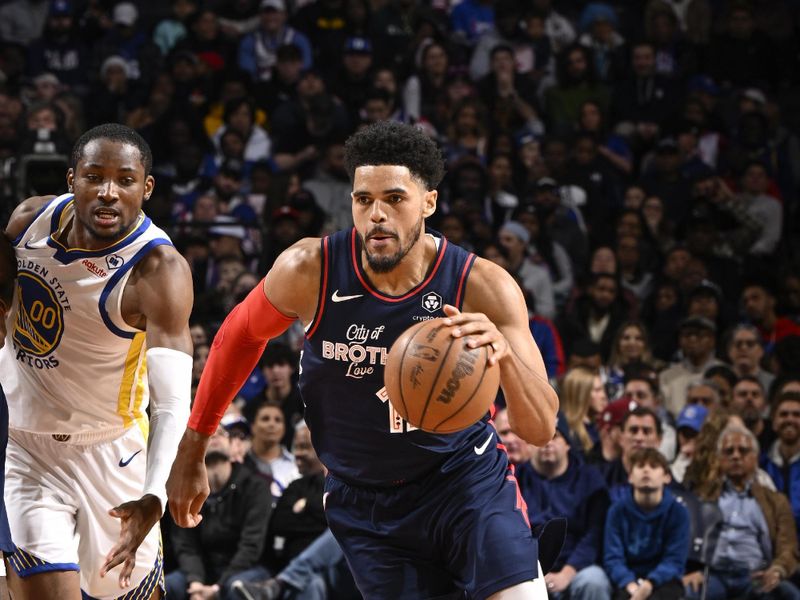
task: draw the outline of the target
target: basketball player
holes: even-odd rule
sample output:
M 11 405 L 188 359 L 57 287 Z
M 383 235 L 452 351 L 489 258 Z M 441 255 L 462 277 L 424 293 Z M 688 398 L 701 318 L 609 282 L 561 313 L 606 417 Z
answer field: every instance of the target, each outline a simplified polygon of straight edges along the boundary
M 14 291 L 14 283 L 17 271 L 16 259 L 13 246 L 7 237 L 0 233 L 0 349 L 4 345 L 6 332 L 6 316 L 12 304 Z M 3 389 L 0 386 L 0 495 L 4 489 L 5 460 L 8 435 L 8 407 Z M 0 552 L 7 556 L 13 553 L 16 549 L 13 543 L 8 523 L 6 508 L 2 497 L 0 497 Z M 5 578 L 1 578 L 0 583 L 0 598 L 4 599 L 8 597 Z
M 436 232 L 424 230 L 424 219 L 434 213 L 443 166 L 439 150 L 422 132 L 410 126 L 380 122 L 357 133 L 346 143 L 346 161 L 353 182 L 352 207 L 355 228 L 323 239 L 304 239 L 283 253 L 260 285 L 229 315 L 215 339 L 168 484 L 171 512 L 179 526 L 195 526 L 207 489 L 203 463 L 204 450 L 229 401 L 252 370 L 266 342 L 299 318 L 307 329 L 299 380 L 314 447 L 330 472 L 326 482 L 326 515 L 331 529 L 343 549 L 362 595 L 368 599 L 463 598 L 522 599 L 547 597 L 537 559 L 537 540 L 532 536 L 514 474 L 488 416 L 457 434 L 435 435 L 416 430 L 394 413 L 383 388 L 383 363 L 394 340 L 413 323 L 432 317 L 445 317 L 455 326 L 453 336 L 467 339 L 471 346 L 492 346 L 514 430 L 528 442 L 544 446 L 554 435 L 557 396 L 548 381 L 542 358 L 529 332 L 527 311 L 521 291 L 506 271 L 453 245 Z
M 110 123 L 89 130 L 75 143 L 66 177 L 70 192 L 58 197 L 35 197 L 24 201 L 13 211 L 6 232 L 16 248 L 18 276 L 5 347 L 0 353 L 0 375 L 8 397 L 10 419 L 5 498 L 16 552 L 9 558 L 9 586 L 15 599 L 79 600 L 84 593 L 98 599 L 159 597 L 163 576 L 157 523 L 166 505 L 165 482 L 189 413 L 192 356 L 188 319 L 193 300 L 190 269 L 166 236 L 141 211 L 153 191 L 152 154 L 145 141 L 130 128 Z M 145 416 L 149 401 L 151 421 Z

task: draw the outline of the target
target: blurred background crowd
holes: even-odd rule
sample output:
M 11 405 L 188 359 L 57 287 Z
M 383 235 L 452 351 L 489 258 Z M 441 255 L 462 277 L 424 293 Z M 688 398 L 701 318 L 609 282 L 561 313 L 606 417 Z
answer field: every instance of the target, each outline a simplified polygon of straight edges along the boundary
M 562 505 L 532 492 L 565 475 L 541 469 L 561 451 L 530 448 L 505 431 L 534 522 L 584 505 L 569 531 L 581 540 L 579 523 L 603 523 L 616 486 L 628 482 L 632 451 L 657 446 L 670 466 L 670 485 L 690 509 L 690 542 L 713 530 L 699 515 L 708 504 L 722 508 L 722 540 L 729 475 L 721 432 L 729 422 L 753 434 L 732 450 L 742 461 L 751 442 L 752 477 L 800 513 L 800 264 L 798 189 L 800 184 L 798 0 L 618 0 L 606 2 L 571 0 L 176 0 L 161 3 L 102 0 L 13 0 L 0 4 L 0 203 L 4 222 L 18 202 L 31 194 L 65 193 L 69 148 L 86 128 L 112 120 L 137 130 L 153 147 L 156 188 L 144 209 L 172 238 L 192 268 L 196 299 L 192 322 L 197 383 L 215 330 L 229 310 L 258 282 L 281 251 L 304 236 L 318 236 L 351 226 L 349 184 L 343 163 L 344 141 L 355 129 L 379 120 L 396 120 L 419 127 L 439 143 L 447 165 L 436 214 L 427 223 L 448 239 L 501 265 L 517 278 L 529 304 L 531 328 L 563 405 L 559 431 L 568 464 L 594 468 L 602 501 Z M 219 452 L 268 480 L 272 499 L 265 502 L 281 515 L 280 498 L 291 483 L 319 476 L 321 466 L 291 449 L 296 435 L 305 436 L 295 375 L 304 333 L 298 324 L 270 346 L 226 419 Z M 174 544 L 166 534 L 167 564 L 196 586 L 191 599 L 224 595 L 232 574 L 260 564 L 273 576 L 325 529 L 321 509 L 296 546 L 266 510 L 255 528 L 252 514 L 238 505 L 220 530 Z M 798 543 L 792 521 L 790 561 L 780 564 L 780 586 L 764 579 L 781 551 L 763 542 L 746 545 L 745 557 L 706 546 L 688 558 L 713 598 L 711 576 L 745 566 L 761 593 L 790 593 Z M 602 531 L 593 531 L 594 550 L 573 565 L 563 552 L 551 592 L 567 594 L 575 576 L 589 565 L 604 566 L 607 587 L 629 595 L 617 565 L 604 564 Z M 305 515 L 305 501 L 321 503 L 321 487 L 313 485 L 283 512 Z M 771 519 L 750 506 L 756 531 L 776 536 Z M 224 472 L 214 497 L 223 505 L 235 477 Z M 270 597 L 300 592 L 284 581 Z

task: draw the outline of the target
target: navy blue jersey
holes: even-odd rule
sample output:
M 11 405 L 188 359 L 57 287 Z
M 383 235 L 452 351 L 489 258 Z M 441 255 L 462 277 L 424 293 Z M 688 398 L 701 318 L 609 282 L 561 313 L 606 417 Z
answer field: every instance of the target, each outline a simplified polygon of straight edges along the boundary
M 388 401 L 383 381 L 384 366 L 391 345 L 407 328 L 421 321 L 442 316 L 444 303 L 461 308 L 467 279 L 476 256 L 450 243 L 439 233 L 428 231 L 438 240 L 438 252 L 432 268 L 420 284 L 401 296 L 395 297 L 382 294 L 371 285 L 361 265 L 361 239 L 353 228 L 322 239 L 322 272 L 316 316 L 308 327 L 302 355 L 299 386 L 306 406 L 306 416 L 314 446 L 323 462 L 337 478 L 360 486 L 388 486 L 417 480 L 435 468 L 448 469 L 447 460 L 460 461 L 459 452 L 483 443 L 492 429 L 488 414 L 479 422 L 458 433 L 435 435 L 416 429 L 401 418 Z

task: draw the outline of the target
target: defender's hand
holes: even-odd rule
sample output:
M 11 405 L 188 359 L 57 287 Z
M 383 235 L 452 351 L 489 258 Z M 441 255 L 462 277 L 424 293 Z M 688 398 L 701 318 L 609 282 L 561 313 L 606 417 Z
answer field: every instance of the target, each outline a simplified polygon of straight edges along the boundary
M 126 502 L 109 510 L 109 515 L 120 519 L 121 525 L 120 537 L 117 543 L 107 555 L 100 571 L 100 576 L 104 577 L 110 570 L 118 565 L 123 564 L 118 581 L 121 589 L 130 586 L 130 577 L 136 562 L 136 551 L 151 529 L 159 520 L 162 513 L 160 500 L 155 495 L 147 494 L 138 500 Z
M 504 335 L 500 332 L 492 321 L 483 313 L 463 313 L 451 305 L 445 305 L 443 309 L 446 315 L 445 324 L 455 326 L 452 335 L 457 338 L 464 337 L 470 337 L 467 343 L 470 348 L 477 348 L 483 346 L 491 346 L 493 352 L 489 358 L 489 365 L 497 364 L 508 352 L 508 343 Z
M 172 466 L 166 485 L 169 509 L 173 519 L 178 526 L 188 528 L 197 526 L 202 520 L 200 510 L 210 492 L 204 459 L 208 438 L 192 430 L 187 429 L 180 444 L 176 458 Z

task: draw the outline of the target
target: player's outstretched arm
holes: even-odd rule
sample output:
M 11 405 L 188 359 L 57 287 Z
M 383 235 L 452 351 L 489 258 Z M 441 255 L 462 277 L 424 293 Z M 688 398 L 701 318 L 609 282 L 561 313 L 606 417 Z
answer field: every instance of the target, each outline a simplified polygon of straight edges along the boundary
M 101 571 L 101 577 L 117 565 L 122 565 L 119 578 L 120 588 L 129 587 L 137 549 L 153 526 L 160 518 L 166 505 L 166 480 L 177 450 L 178 440 L 188 420 L 191 391 L 192 346 L 188 323 L 193 301 L 191 273 L 188 264 L 172 246 L 164 245 L 151 250 L 135 268 L 123 294 L 122 311 L 127 322 L 145 329 L 147 350 L 146 356 L 150 393 L 150 433 L 148 437 L 147 462 L 143 495 L 112 508 L 108 514 L 120 519 L 121 530 L 118 542 L 109 552 Z
M 205 452 L 210 435 L 214 433 L 226 409 L 257 363 L 268 341 L 284 332 L 295 319 L 308 323 L 313 317 L 318 297 L 321 263 L 319 239 L 307 238 L 297 243 L 280 255 L 263 281 L 238 305 L 232 310 L 215 336 L 198 388 L 187 428 L 180 442 L 178 453 L 167 483 L 170 511 L 176 524 L 183 527 L 194 527 L 201 521 L 200 509 L 208 494 L 208 486 L 204 463 Z
M 477 258 L 467 281 L 462 314 L 452 307 L 446 307 L 446 313 L 458 330 L 453 334 L 463 337 L 469 337 L 475 346 L 491 345 L 495 353 L 490 360 L 500 365 L 501 383 L 507 404 L 510 424 L 515 433 L 529 443 L 543 447 L 554 436 L 558 397 L 549 382 L 543 360 L 530 332 L 527 309 L 522 292 L 511 276 L 502 268 L 489 261 Z

